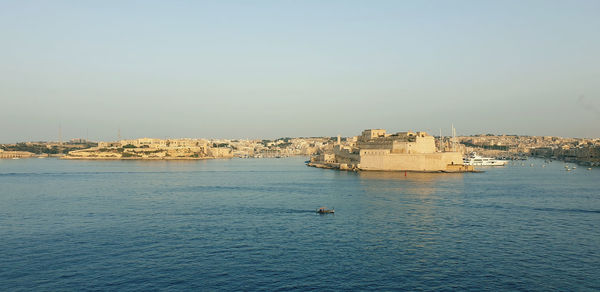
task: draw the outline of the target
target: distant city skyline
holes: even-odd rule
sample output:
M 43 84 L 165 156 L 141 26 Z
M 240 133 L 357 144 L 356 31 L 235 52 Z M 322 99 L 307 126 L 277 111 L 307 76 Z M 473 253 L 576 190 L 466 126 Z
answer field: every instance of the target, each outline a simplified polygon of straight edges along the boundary
M 107 141 L 117 140 L 119 128 L 122 138 L 215 138 L 246 139 L 312 136 L 353 136 L 365 129 L 383 128 L 393 132 L 410 130 L 449 135 L 452 123 L 460 136 L 487 133 L 591 138 L 600 137 L 600 33 L 600 1 L 457 1 L 448 2 L 398 1 L 259 1 L 253 2 L 219 1 L 144 2 L 128 1 L 3 1 L 0 13 L 0 117 L 0 143 L 59 140 L 59 126 L 64 141 L 74 138 Z

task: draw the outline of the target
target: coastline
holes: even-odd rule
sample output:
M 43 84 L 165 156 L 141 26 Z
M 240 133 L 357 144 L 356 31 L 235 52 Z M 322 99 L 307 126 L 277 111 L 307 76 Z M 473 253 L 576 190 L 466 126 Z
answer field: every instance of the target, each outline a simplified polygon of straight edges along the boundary
M 58 159 L 71 160 L 199 160 L 222 159 L 230 159 L 233 157 L 171 157 L 167 158 L 161 157 L 150 157 L 146 158 L 142 157 L 73 157 L 63 156 Z
M 473 169 L 475 168 L 466 168 L 458 167 L 455 169 L 439 170 L 431 171 L 423 170 L 425 171 L 411 170 L 365 170 L 358 167 L 353 167 L 351 168 L 344 165 L 346 164 L 332 163 L 323 163 L 309 162 L 305 164 L 309 167 L 312 167 L 326 169 L 330 169 L 344 171 L 352 171 L 356 172 L 360 171 L 379 172 L 399 172 L 422 173 L 483 173 L 484 171 Z

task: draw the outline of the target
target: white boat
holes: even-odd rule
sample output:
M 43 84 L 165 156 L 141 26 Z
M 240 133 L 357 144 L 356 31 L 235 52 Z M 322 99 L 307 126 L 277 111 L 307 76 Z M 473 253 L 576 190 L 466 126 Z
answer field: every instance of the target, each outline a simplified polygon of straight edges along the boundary
M 472 154 L 464 158 L 463 157 L 463 161 L 464 165 L 481 166 L 502 166 L 506 165 L 509 161 L 501 160 L 497 160 L 493 158 L 484 157 L 480 156 L 475 153 L 472 153 Z

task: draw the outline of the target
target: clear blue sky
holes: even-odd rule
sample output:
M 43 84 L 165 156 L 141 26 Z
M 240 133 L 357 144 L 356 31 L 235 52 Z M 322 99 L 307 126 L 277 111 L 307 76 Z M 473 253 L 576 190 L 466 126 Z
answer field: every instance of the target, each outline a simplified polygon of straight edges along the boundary
M 269 138 L 285 136 L 312 136 L 357 135 L 364 128 L 385 128 L 391 131 L 424 130 L 437 134 L 442 127 L 447 136 L 452 122 L 460 134 L 495 133 L 581 137 L 600 137 L 600 1 L 176 1 L 19 1 L 0 1 L 0 143 L 34 140 L 57 140 L 59 124 L 65 139 L 77 137 L 106 140 L 114 140 L 120 128 L 123 138 L 150 137 L 180 137 Z

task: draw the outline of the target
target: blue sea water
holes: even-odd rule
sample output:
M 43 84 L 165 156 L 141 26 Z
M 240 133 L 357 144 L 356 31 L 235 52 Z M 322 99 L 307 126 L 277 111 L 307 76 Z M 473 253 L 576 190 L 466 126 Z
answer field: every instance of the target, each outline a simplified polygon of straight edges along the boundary
M 126 290 L 141 291 L 166 290 L 234 290 L 257 291 L 317 290 L 334 291 L 367 290 L 467 290 L 478 291 L 523 290 L 600 291 L 600 169 L 588 170 L 582 167 L 566 173 L 561 162 L 553 162 L 542 168 L 543 161 L 535 160 L 499 168 L 487 168 L 485 173 L 433 174 L 374 172 L 343 172 L 305 167 L 305 157 L 281 159 L 247 159 L 188 161 L 71 161 L 52 159 L 0 160 L 0 291 Z M 335 215 L 317 215 L 314 210 L 321 206 L 335 207 Z

